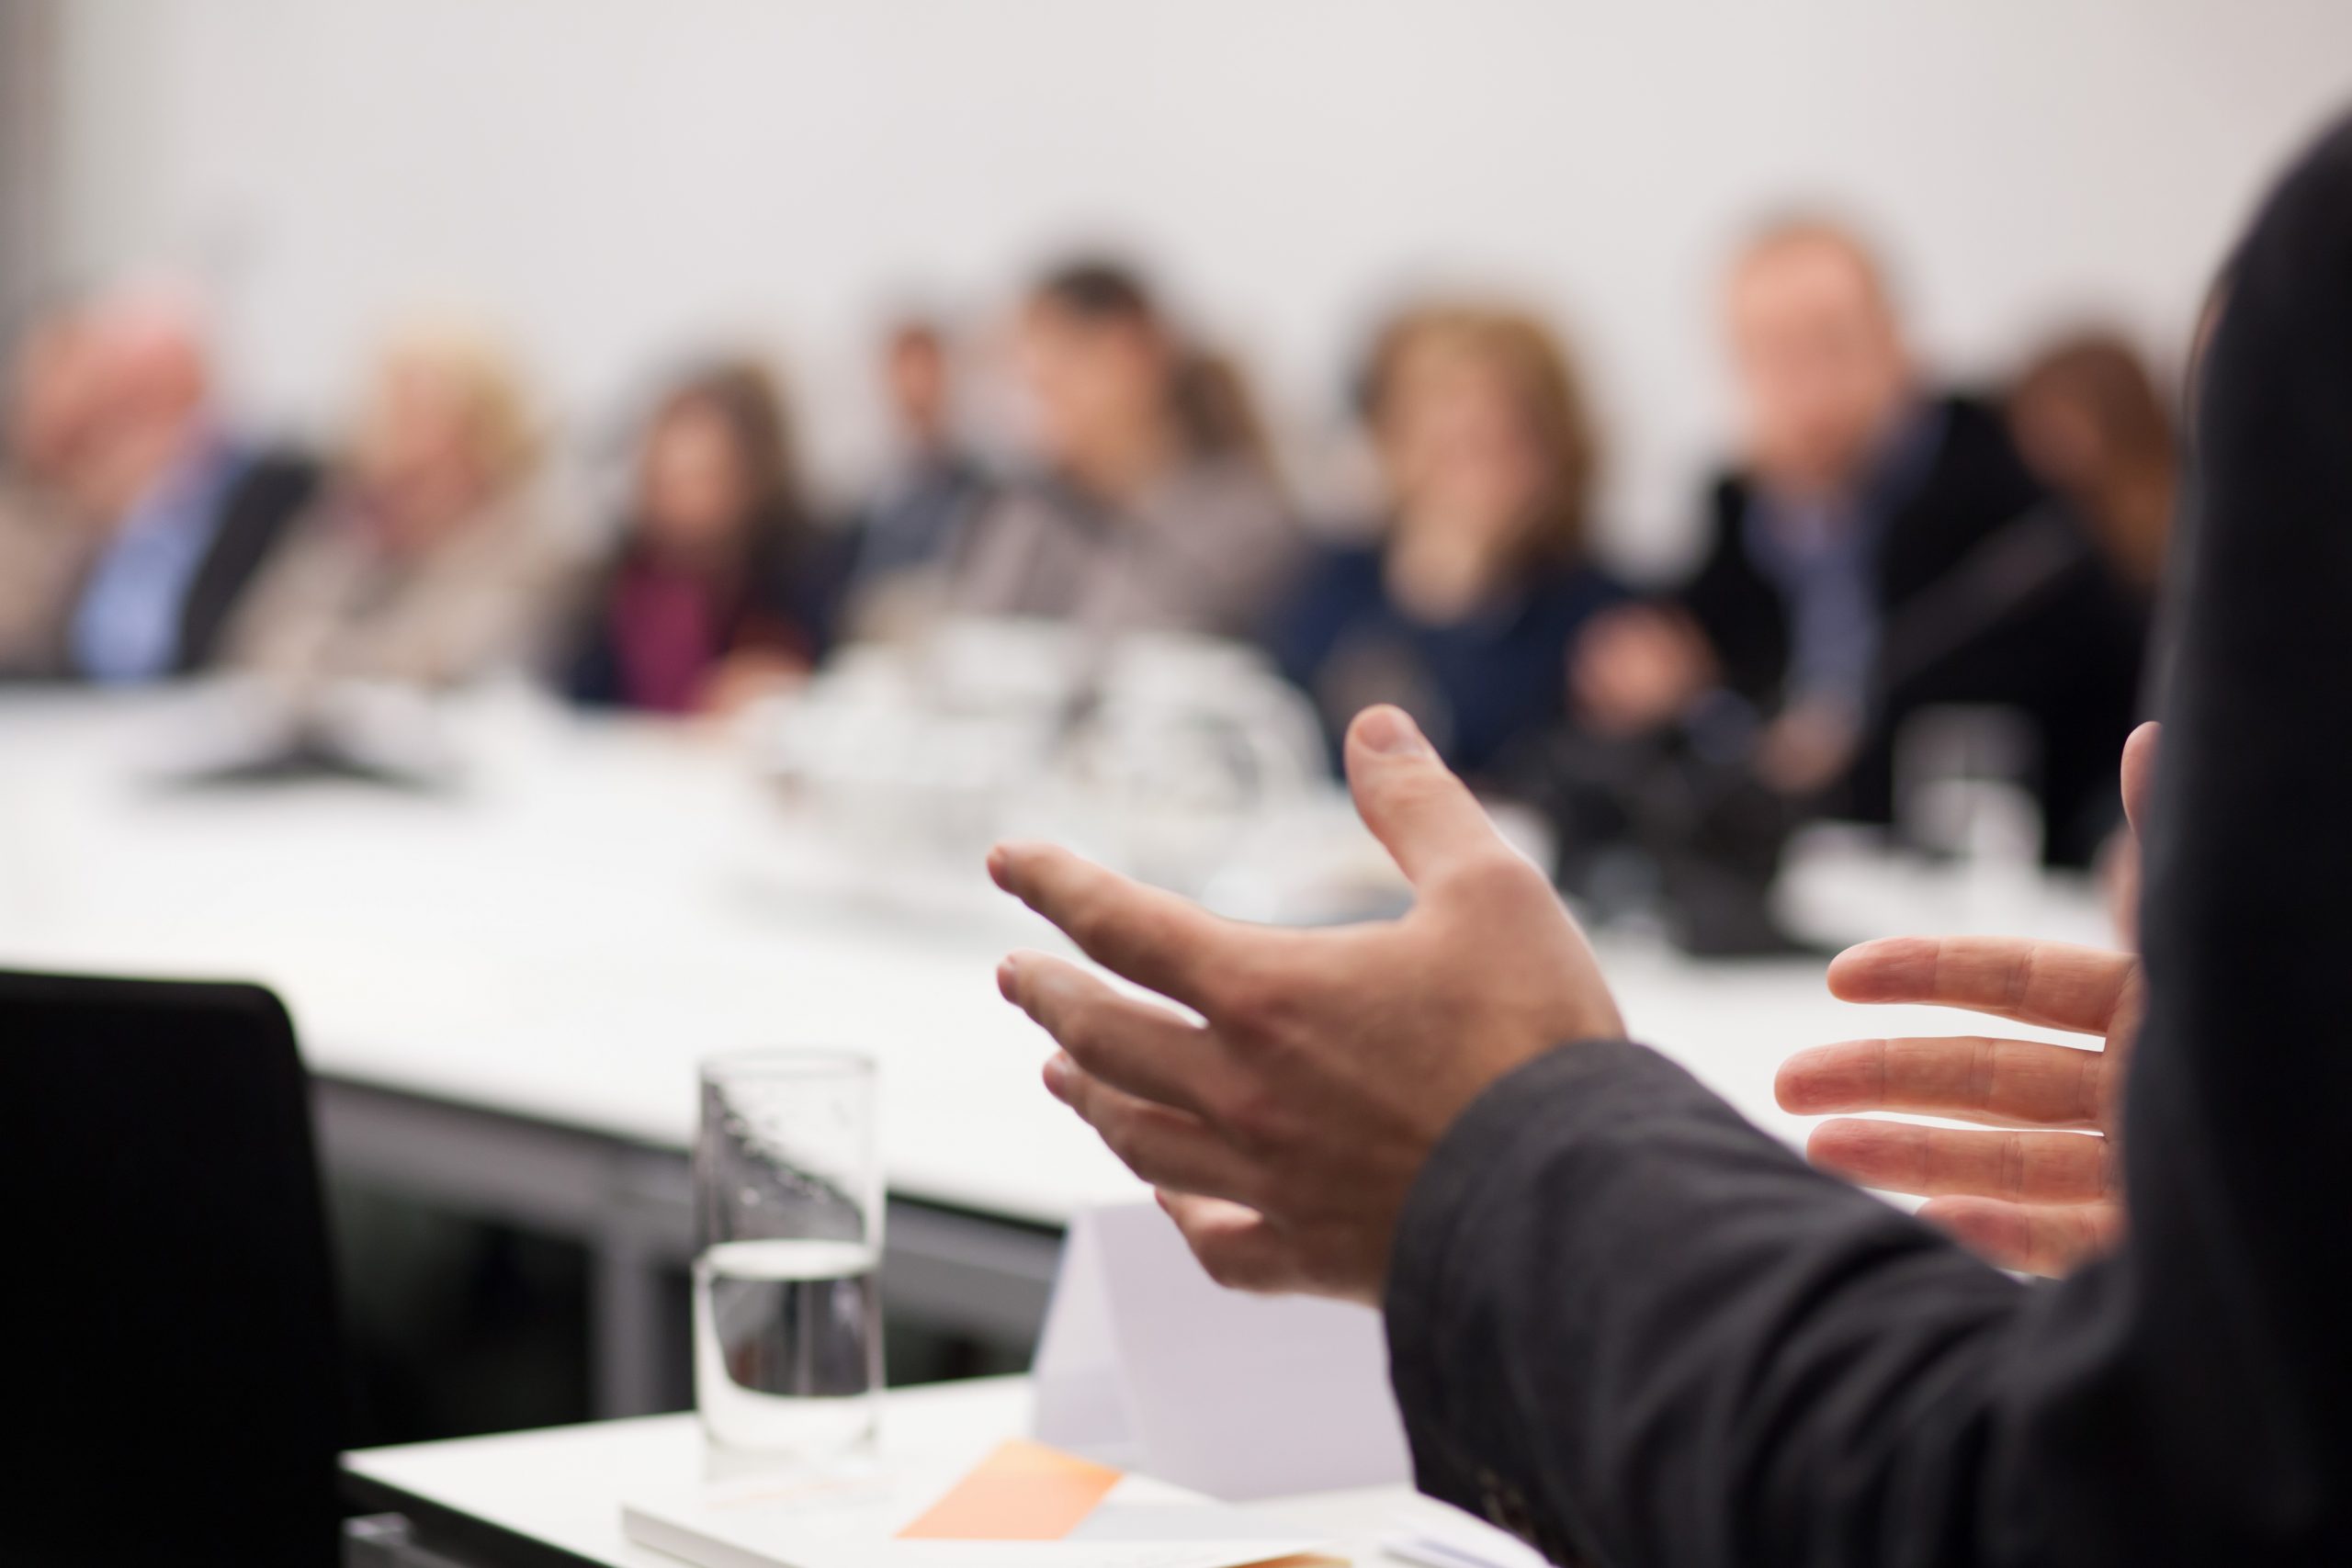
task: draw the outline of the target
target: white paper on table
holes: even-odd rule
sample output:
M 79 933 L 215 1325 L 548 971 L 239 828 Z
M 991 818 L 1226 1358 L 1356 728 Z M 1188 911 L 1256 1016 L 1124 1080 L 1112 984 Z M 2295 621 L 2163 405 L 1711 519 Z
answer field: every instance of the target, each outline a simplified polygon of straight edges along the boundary
M 983 1452 L 956 1451 L 890 1461 L 868 1475 L 808 1479 L 749 1477 L 623 1500 L 621 1524 L 628 1539 L 702 1568 L 1240 1568 L 1291 1560 L 1327 1562 L 1318 1538 L 1229 1509 L 1148 1476 L 1124 1475 L 1087 1518 L 1061 1538 L 1049 1540 L 902 1539 L 899 1532 L 972 1470 Z
M 1226 1290 L 1207 1279 L 1170 1219 L 1148 1202 L 1085 1211 L 1072 1224 L 1035 1362 L 1035 1434 L 1042 1442 L 1233 1501 L 1407 1482 L 1411 1474 L 1408 1452 L 1388 1382 L 1384 1332 L 1378 1314 L 1365 1308 L 1302 1297 L 1260 1297 Z

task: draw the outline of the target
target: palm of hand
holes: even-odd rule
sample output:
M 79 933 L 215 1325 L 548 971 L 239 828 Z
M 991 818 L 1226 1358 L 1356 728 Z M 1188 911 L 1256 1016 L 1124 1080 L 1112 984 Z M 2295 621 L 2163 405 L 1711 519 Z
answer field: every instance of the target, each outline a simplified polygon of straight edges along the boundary
M 1519 1065 L 1560 1044 L 1620 1032 L 1619 1017 L 1588 945 L 1541 872 L 1508 848 L 1476 800 L 1394 709 L 1374 709 L 1357 721 L 1349 747 L 1350 777 L 1363 817 L 1416 890 L 1412 909 L 1400 920 L 1338 930 L 1283 931 L 1231 922 L 1046 845 L 1000 845 L 989 864 L 997 882 L 1062 929 L 1099 965 L 1188 1010 L 1114 989 L 1076 964 L 1041 953 L 1014 953 L 999 968 L 999 984 L 1062 1048 L 1045 1073 L 1049 1089 L 1097 1130 L 1116 1156 L 1151 1184 L 1211 1275 L 1227 1284 L 1378 1301 L 1405 1194 L 1439 1138 L 1468 1102 Z
M 1623 1032 L 1589 948 L 1540 871 L 1501 850 L 1425 881 L 1413 912 L 1397 924 L 1325 932 L 1259 932 L 1270 952 L 1264 984 L 1252 984 L 1246 968 L 1238 987 L 1199 1002 L 1212 1033 L 1253 1067 L 1232 1102 L 1217 1109 L 1261 1166 L 1262 1186 L 1250 1195 L 1284 1194 L 1295 1266 L 1309 1286 L 1339 1293 L 1342 1282 L 1385 1272 L 1386 1234 L 1429 1151 L 1470 1101 L 1494 1081 L 1551 1047 Z
M 1800 1053 L 1783 1064 L 1776 1088 L 1783 1107 L 1803 1113 L 1886 1111 L 1936 1115 L 2007 1131 L 1974 1132 L 1869 1120 L 1834 1120 L 1816 1129 L 1807 1150 L 1815 1161 L 1871 1186 L 1928 1197 L 1921 1212 L 1996 1264 L 2043 1274 L 2063 1272 L 2120 1240 L 2125 1219 L 2117 1139 L 2127 1061 L 2143 1017 L 2145 989 L 2140 960 L 2129 953 L 2006 939 L 1900 940 L 1866 943 L 1839 956 L 1827 976 L 1833 993 L 1853 1002 L 1943 1005 L 2102 1039 L 2103 1050 L 1982 1036 L 1851 1042 Z M 2160 727 L 2151 722 L 2133 732 L 2124 748 L 2120 784 L 2134 850 L 2149 816 Z
M 2101 1038 L 2102 1050 L 1983 1035 L 1854 1041 L 1801 1052 L 1782 1066 L 1777 1087 L 1783 1107 L 1805 1114 L 1886 1111 L 1932 1115 L 1997 1130 L 1959 1129 L 1871 1119 L 1835 1119 L 1815 1129 L 1807 1150 L 1814 1161 L 1872 1187 L 1927 1197 L 1921 1212 L 1996 1264 L 2039 1273 L 2057 1274 L 2114 1245 L 2124 1221 L 2116 1137 L 2125 1066 L 2140 1021 L 2143 990 L 2139 960 L 2128 954 L 2055 943 L 1972 938 L 1896 940 L 1865 944 L 1840 956 L 1829 973 L 1832 992 L 1853 1002 L 1943 1005 Z

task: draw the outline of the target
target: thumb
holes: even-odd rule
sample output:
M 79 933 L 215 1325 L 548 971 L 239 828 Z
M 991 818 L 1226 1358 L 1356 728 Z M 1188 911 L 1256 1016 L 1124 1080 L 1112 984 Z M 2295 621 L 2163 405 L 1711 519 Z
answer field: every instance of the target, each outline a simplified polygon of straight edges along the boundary
M 2148 830 L 2150 804 L 2154 795 L 2157 753 L 2162 726 L 2154 720 L 2139 726 L 2126 740 L 2120 768 L 2120 785 L 2123 807 L 2135 838 L 2143 840 Z
M 1502 843 L 1486 813 L 1461 781 L 1445 766 L 1404 711 L 1385 705 L 1364 709 L 1351 725 L 1345 747 L 1346 772 L 1359 814 L 1412 884 L 1419 886 L 1442 869 L 1495 851 Z

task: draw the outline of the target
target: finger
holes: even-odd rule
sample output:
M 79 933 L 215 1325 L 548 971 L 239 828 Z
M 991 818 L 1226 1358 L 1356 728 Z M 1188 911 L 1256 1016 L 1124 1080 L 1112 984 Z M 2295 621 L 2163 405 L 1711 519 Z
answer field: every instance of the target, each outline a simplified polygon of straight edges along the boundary
M 1157 1195 L 1160 1205 L 1177 1225 L 1197 1259 L 1214 1280 L 1229 1288 L 1264 1293 L 1297 1288 L 1304 1272 L 1288 1242 L 1263 1214 L 1241 1203 L 1164 1190 Z
M 2001 1125 L 2086 1128 L 2099 1125 L 2105 1058 L 2102 1053 L 2052 1043 L 1973 1036 L 1859 1040 L 1809 1048 L 1789 1056 L 1776 1076 L 1775 1091 L 1782 1109 L 1805 1115 L 1883 1111 L 1939 1115 Z
M 2072 1133 L 1972 1131 L 1877 1120 L 1839 1120 L 1822 1123 L 1809 1138 L 1806 1154 L 1815 1164 L 1871 1188 L 1927 1197 L 1968 1196 L 2041 1203 L 2083 1203 L 2109 1198 L 2113 1192 L 2108 1139 Z
M 1443 870 L 1509 850 L 1485 812 L 1464 784 L 1444 765 L 1403 710 L 1385 705 L 1364 709 L 1350 727 L 1344 751 L 1349 783 L 1360 815 L 1410 882 L 1418 886 Z
M 2124 810 L 2135 838 L 2144 840 L 2150 819 L 2149 809 L 2154 795 L 2157 752 L 2163 726 L 2154 720 L 2139 725 L 2128 738 L 2123 750 L 2120 770 L 2120 788 Z
M 1828 988 L 1838 998 L 1858 1003 L 1924 1003 L 1984 1012 L 2026 1023 L 2099 1034 L 2109 1030 L 2135 964 L 2128 954 L 2064 943 L 1995 937 L 1906 938 L 1868 942 L 1840 953 L 1828 966 Z
M 1229 1065 L 1206 1031 L 1159 1005 L 1121 995 L 1100 978 L 1063 960 L 1030 952 L 1010 954 L 998 967 L 999 990 L 1036 1021 L 1086 1072 L 1123 1091 L 1204 1117 Z
M 2018 1204 L 1984 1199 L 1954 1197 L 1934 1200 L 1920 1208 L 1919 1216 L 1949 1233 L 1974 1253 L 1999 1267 L 2047 1276 L 2063 1275 L 2086 1260 L 2111 1251 L 2123 1233 L 2123 1210 L 2119 1203 L 2100 1202 L 2068 1205 Z
M 1154 991 L 1184 1001 L 1196 1000 L 1203 981 L 1232 945 L 1229 928 L 1187 900 L 1124 877 L 1055 845 L 1005 842 L 993 848 L 987 862 L 992 880 L 1061 930 L 1099 964 Z
M 1241 1156 L 1196 1117 L 1117 1090 L 1084 1071 L 1064 1055 L 1049 1059 L 1044 1074 L 1047 1089 L 1091 1125 L 1120 1161 L 1143 1180 L 1187 1192 L 1234 1198 L 1255 1192 L 1251 1169 Z

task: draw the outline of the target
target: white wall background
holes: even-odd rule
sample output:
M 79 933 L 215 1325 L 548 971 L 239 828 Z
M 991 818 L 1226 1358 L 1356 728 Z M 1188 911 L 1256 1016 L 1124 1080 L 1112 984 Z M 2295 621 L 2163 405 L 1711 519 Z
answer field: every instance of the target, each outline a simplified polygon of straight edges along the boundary
M 197 270 L 219 293 L 239 394 L 263 417 L 317 424 L 341 405 L 364 347 L 388 317 L 422 305 L 466 308 L 507 324 L 576 430 L 609 423 L 651 369 L 736 332 L 782 349 L 821 458 L 840 480 L 875 448 L 866 339 L 884 310 L 910 297 L 989 308 L 1044 252 L 1102 237 L 1155 263 L 1193 317 L 1246 354 L 1277 414 L 1295 432 L 1337 420 L 1344 366 L 1371 311 L 1420 280 L 1498 283 L 1556 311 L 1585 350 L 1615 442 L 1611 536 L 1634 559 L 1672 556 L 1699 466 L 1724 424 L 1710 288 L 1726 245 L 1758 212 L 1796 199 L 1850 209 L 1889 240 L 1926 344 L 1963 374 L 1995 373 L 2042 330 L 2087 315 L 2120 321 L 2172 352 L 2223 244 L 2276 164 L 2352 90 L 2352 5 L 2343 0 L 71 0 L 64 63 L 66 200 L 55 253 L 85 275 L 155 260 Z

